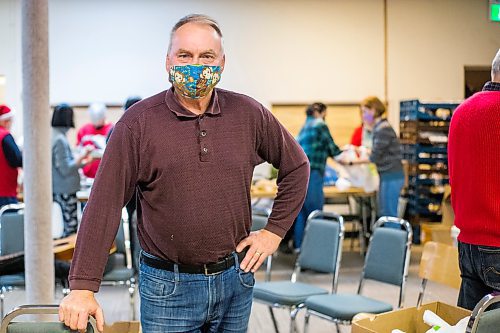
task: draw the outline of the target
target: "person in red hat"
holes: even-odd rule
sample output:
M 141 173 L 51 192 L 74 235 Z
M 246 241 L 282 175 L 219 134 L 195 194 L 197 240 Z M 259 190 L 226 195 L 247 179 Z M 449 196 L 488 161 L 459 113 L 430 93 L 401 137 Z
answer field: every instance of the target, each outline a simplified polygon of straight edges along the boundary
M 0 105 L 0 141 L 1 145 L 0 150 L 0 207 L 8 204 L 17 203 L 17 188 L 18 168 L 22 166 L 22 155 L 13 137 L 10 133 L 10 129 L 12 125 L 13 117 L 13 112 L 7 105 Z

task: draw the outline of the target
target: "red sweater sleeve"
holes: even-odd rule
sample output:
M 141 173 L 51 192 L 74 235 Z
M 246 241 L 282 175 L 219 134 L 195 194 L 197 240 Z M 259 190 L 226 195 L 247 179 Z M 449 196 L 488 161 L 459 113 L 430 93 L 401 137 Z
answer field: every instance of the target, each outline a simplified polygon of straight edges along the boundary
M 351 138 L 351 142 L 350 143 L 355 146 L 361 146 L 362 142 L 362 132 L 363 128 L 362 125 L 358 127 L 354 130 L 354 131 Z

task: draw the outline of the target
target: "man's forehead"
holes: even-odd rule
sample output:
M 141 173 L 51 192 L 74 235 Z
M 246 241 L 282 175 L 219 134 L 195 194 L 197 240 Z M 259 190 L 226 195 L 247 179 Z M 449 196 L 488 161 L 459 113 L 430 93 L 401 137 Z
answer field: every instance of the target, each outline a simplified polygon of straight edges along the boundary
M 220 43 L 221 39 L 217 32 L 214 28 L 207 24 L 190 22 L 180 27 L 176 30 L 172 36 L 172 41 L 178 41 L 193 40 L 199 38 L 207 39 L 207 43 L 212 41 Z

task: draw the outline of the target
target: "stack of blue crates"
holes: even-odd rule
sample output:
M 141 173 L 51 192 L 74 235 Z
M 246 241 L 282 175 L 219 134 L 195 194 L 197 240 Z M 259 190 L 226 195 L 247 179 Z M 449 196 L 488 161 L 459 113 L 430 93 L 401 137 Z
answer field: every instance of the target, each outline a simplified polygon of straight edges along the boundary
M 403 153 L 403 158 L 408 164 L 408 199 L 407 210 L 410 220 L 417 223 L 424 221 L 441 221 L 441 212 L 440 208 L 445 184 L 449 183 L 447 163 L 447 137 L 452 113 L 458 105 L 457 103 L 422 103 L 418 100 L 400 101 L 400 136 Z M 428 139 L 432 135 L 439 136 L 441 140 Z

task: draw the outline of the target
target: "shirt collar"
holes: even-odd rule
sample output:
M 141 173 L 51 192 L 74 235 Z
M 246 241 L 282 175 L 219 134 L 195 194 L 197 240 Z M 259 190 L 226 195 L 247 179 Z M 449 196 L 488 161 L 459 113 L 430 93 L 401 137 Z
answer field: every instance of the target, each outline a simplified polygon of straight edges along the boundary
M 485 91 L 500 91 L 500 82 L 498 82 L 488 81 L 484 86 L 482 90 Z
M 171 87 L 165 94 L 165 101 L 167 106 L 175 115 L 179 117 L 183 117 L 194 118 L 200 116 L 192 112 L 183 107 L 178 100 L 174 93 L 174 87 Z M 213 116 L 221 114 L 218 98 L 217 88 L 214 88 L 212 94 L 211 99 L 206 111 L 205 110 L 204 115 L 208 115 Z

